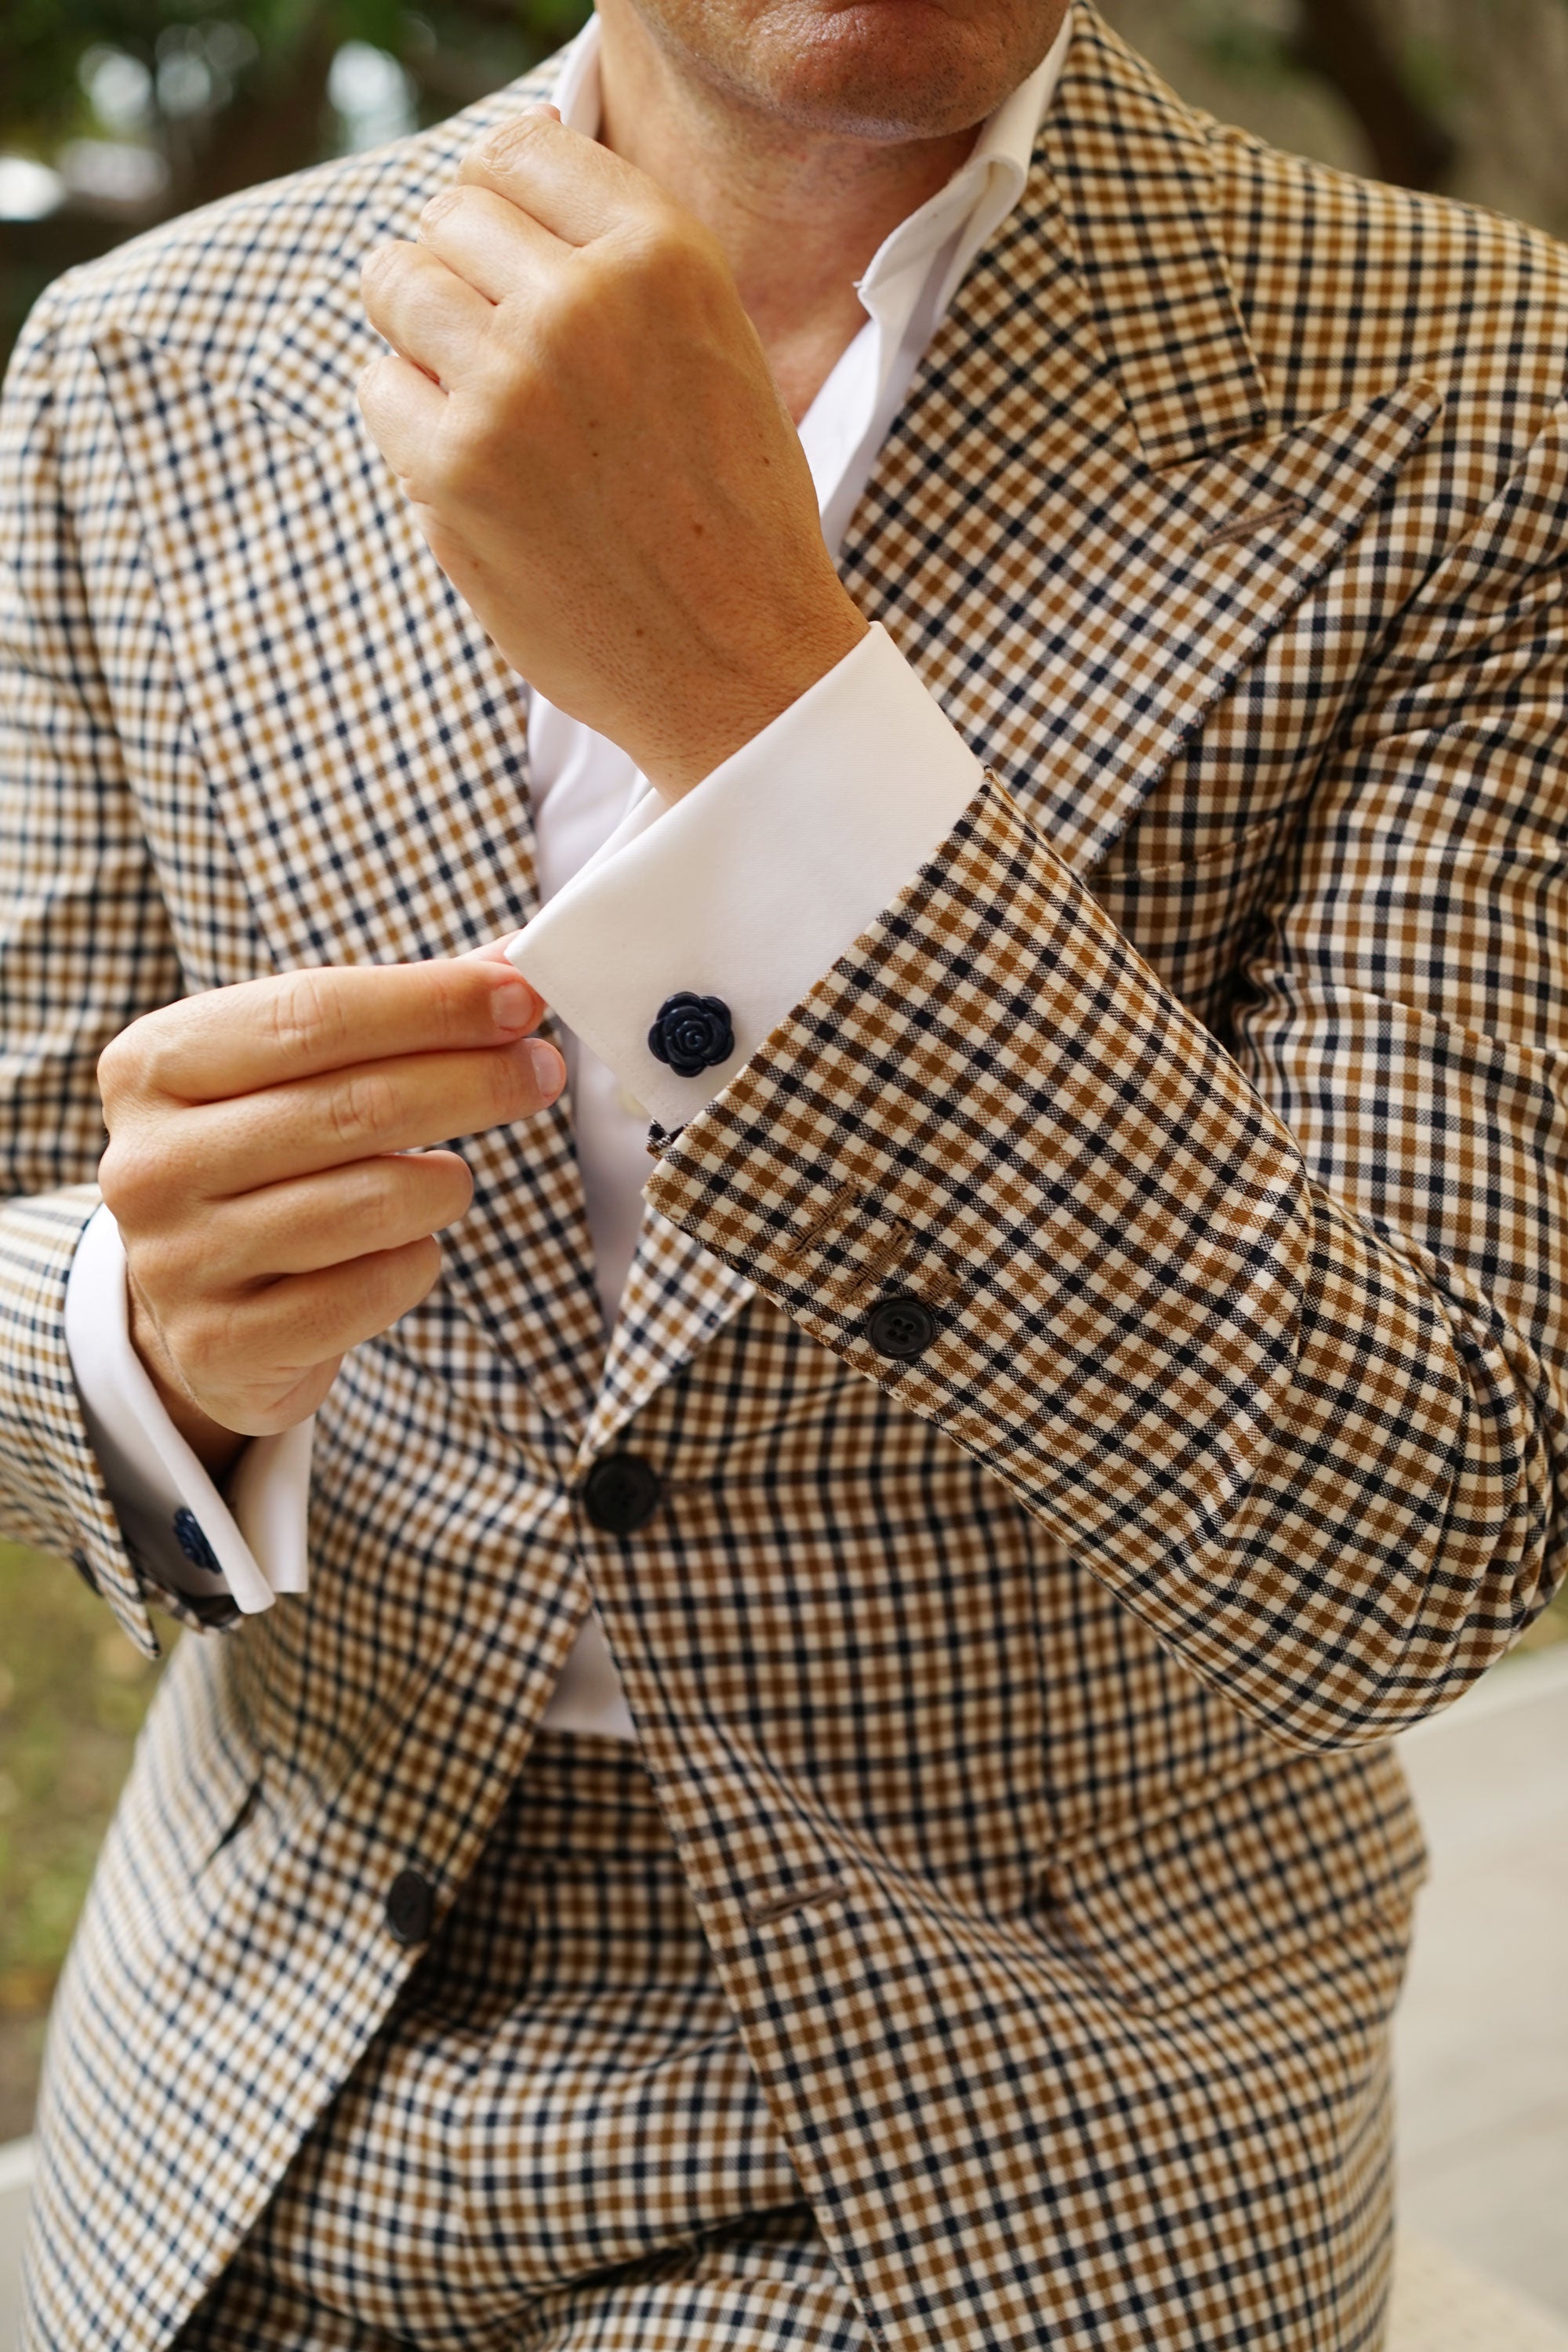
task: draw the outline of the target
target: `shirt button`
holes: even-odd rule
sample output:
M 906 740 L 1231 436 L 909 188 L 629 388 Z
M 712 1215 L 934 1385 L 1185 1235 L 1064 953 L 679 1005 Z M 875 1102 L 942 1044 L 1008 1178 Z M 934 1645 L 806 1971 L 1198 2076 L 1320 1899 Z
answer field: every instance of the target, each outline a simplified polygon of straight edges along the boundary
M 864 1327 L 866 1338 L 876 1351 L 888 1358 L 903 1360 L 919 1357 L 931 1344 L 937 1334 L 937 1321 L 931 1310 L 911 1294 L 896 1294 L 878 1301 L 868 1313 Z
M 401 1946 L 413 1946 L 426 1941 L 430 1934 L 435 1914 L 435 1894 L 430 1883 L 418 1872 L 411 1868 L 400 1872 L 391 1885 L 385 1903 L 385 1918 L 390 1933 Z
M 592 1467 L 583 1488 L 584 1507 L 594 1528 L 618 1536 L 628 1536 L 644 1527 L 656 1513 L 662 1496 L 662 1483 L 657 1471 L 645 1458 L 630 1453 L 616 1453 L 604 1457 Z

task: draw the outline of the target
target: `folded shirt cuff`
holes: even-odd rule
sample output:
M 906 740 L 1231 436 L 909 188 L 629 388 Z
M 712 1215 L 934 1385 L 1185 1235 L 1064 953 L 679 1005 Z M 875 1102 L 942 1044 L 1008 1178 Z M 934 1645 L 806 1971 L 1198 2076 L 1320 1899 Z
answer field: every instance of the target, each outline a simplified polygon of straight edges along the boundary
M 507 954 L 531 983 L 664 1129 L 678 1129 L 693 1118 L 895 898 L 951 831 L 984 782 L 982 767 L 879 624 L 790 708 L 675 804 L 647 789 L 613 836 L 510 943 Z
M 247 1614 L 266 1610 L 279 1592 L 304 1591 L 307 1580 L 307 1521 L 313 1422 L 249 1442 L 230 1476 L 226 1498 L 174 1426 L 130 1339 L 126 1260 L 116 1221 L 101 1206 L 85 1226 L 68 1277 L 64 1311 L 67 1344 L 89 1433 L 121 1526 L 146 1574 L 167 1589 L 201 1599 L 228 1597 Z

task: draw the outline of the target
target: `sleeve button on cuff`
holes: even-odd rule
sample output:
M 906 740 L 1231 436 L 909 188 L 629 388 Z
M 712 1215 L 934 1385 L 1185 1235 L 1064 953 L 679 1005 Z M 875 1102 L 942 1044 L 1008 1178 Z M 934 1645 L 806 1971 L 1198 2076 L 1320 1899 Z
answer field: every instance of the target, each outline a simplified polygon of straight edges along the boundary
M 869 1310 L 864 1325 L 865 1336 L 876 1352 L 891 1359 L 904 1360 L 921 1356 L 938 1334 L 936 1317 L 919 1298 L 908 1294 L 896 1294 L 878 1301 Z
M 660 1007 L 647 1035 L 648 1049 L 655 1058 L 681 1076 L 693 1076 L 729 1059 L 734 1050 L 733 1026 L 729 1008 L 721 999 L 682 991 L 668 998 Z
M 389 1930 L 395 1941 L 405 1947 L 420 1944 L 428 1938 L 434 1920 L 435 1895 L 429 1882 L 416 1870 L 405 1869 L 395 1878 L 385 1900 L 385 1916 Z

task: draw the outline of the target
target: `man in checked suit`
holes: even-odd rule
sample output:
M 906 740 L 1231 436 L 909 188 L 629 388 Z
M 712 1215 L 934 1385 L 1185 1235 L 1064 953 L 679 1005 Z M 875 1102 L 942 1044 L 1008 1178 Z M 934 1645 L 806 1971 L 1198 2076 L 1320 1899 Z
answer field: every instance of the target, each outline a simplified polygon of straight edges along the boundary
M 1185 109 L 1081 5 L 612 0 L 569 57 L 440 131 L 235 200 L 95 266 L 45 299 L 16 364 L 5 441 L 5 1191 L 0 1234 L 0 1421 L 8 1528 L 75 1560 L 149 1651 L 154 1596 L 185 1618 L 59 1994 L 43 2108 L 26 2342 L 52 2347 L 731 2347 L 1347 2352 L 1382 2340 L 1390 2227 L 1387 2036 L 1421 1850 L 1388 1738 L 1469 1685 L 1545 1601 L 1560 1563 L 1564 1462 L 1563 256 L 1510 225 L 1282 158 Z

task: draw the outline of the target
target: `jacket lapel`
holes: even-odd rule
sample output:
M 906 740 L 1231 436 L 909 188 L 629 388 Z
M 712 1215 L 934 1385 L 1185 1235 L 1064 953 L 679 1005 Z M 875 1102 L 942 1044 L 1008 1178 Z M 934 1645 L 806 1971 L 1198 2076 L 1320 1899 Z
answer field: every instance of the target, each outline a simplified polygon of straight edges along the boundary
M 1265 388 L 1239 315 L 1214 226 L 1214 192 L 1202 128 L 1080 1 L 1075 37 L 1021 205 L 968 275 L 888 440 L 850 530 L 841 570 L 862 608 L 884 621 L 960 730 L 1079 869 L 1101 856 L 1188 736 L 1323 573 L 1437 414 L 1439 399 L 1426 384 L 1396 386 L 1355 410 L 1272 430 Z
M 659 1387 L 676 1375 L 713 1335 L 753 1297 L 755 1286 L 645 1204 L 637 1250 L 626 1285 L 591 1422 L 581 1444 L 582 1460 L 601 1454 Z
M 537 903 L 521 683 L 466 613 L 410 521 L 402 494 L 362 426 L 353 394 L 359 371 L 378 346 L 358 303 L 358 264 L 371 241 L 409 233 L 419 208 L 487 116 L 526 93 L 515 89 L 458 121 L 416 177 L 384 194 L 381 218 L 351 222 L 341 250 L 230 377 L 195 373 L 149 339 L 124 338 L 101 352 L 142 498 L 142 518 L 195 735 L 256 919 L 275 967 L 422 960 L 460 952 L 520 925 Z M 445 1279 L 453 1295 L 554 1416 L 584 1422 L 598 1384 L 604 1339 L 568 1108 L 563 1102 L 538 1120 L 458 1141 L 476 1176 L 473 1208 L 445 1237 Z

